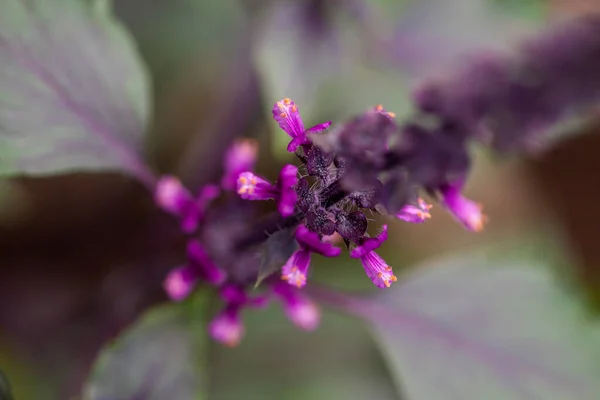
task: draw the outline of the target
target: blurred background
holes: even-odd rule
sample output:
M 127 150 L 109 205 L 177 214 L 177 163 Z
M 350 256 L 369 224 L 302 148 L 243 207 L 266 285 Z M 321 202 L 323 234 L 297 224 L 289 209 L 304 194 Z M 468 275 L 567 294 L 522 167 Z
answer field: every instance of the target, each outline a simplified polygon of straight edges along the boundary
M 600 10 L 600 2 L 593 0 L 307 0 L 285 1 L 251 0 L 114 0 L 115 13 L 131 32 L 152 74 L 154 89 L 154 121 L 147 147 L 147 160 L 161 173 L 176 173 L 191 189 L 220 177 L 221 155 L 231 137 L 255 137 L 261 142 L 260 172 L 272 177 L 280 164 L 292 158 L 285 151 L 287 137 L 269 117 L 272 104 L 284 96 L 295 100 L 307 125 L 329 120 L 339 121 L 380 103 L 401 117 L 409 112 L 408 93 L 420 80 L 440 73 L 463 54 L 482 48 L 502 49 L 552 21 Z M 99 348 L 150 306 L 165 300 L 160 281 L 169 269 L 183 261 L 185 240 L 177 236 L 175 223 L 155 209 L 143 186 L 119 174 L 73 174 L 59 177 L 0 180 L 0 368 L 10 380 L 16 399 L 56 399 L 81 384 Z M 447 253 L 482 247 L 501 253 L 513 252 L 554 265 L 571 286 L 582 287 L 591 308 L 600 303 L 600 208 L 594 206 L 600 202 L 600 160 L 600 120 L 550 150 L 525 158 L 499 159 L 478 148 L 467 194 L 483 204 L 490 223 L 482 234 L 466 232 L 439 207 L 432 208 L 432 219 L 423 225 L 393 224 L 391 238 L 380 253 L 398 273 L 418 262 Z M 297 331 L 275 305 L 264 312 L 246 312 L 247 338 L 234 351 L 213 343 L 206 344 L 210 370 L 204 375 L 210 399 L 399 399 L 386 368 L 366 328 L 360 321 L 326 310 L 321 328 L 312 334 Z M 319 260 L 313 271 L 315 280 L 339 288 L 368 291 L 374 289 L 360 266 L 342 257 L 334 262 Z M 155 338 L 145 344 L 154 348 L 164 341 Z

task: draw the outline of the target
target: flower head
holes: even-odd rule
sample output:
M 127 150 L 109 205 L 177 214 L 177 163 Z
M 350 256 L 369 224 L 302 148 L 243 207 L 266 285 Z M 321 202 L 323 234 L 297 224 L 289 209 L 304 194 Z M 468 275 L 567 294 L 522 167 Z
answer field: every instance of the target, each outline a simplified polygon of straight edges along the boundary
M 429 211 L 433 206 L 428 204 L 421 198 L 417 198 L 417 205 L 406 204 L 396 215 L 396 217 L 407 222 L 414 223 L 423 223 L 427 219 L 431 218 Z
M 294 324 L 303 329 L 309 331 L 316 329 L 319 324 L 321 315 L 319 309 L 316 304 L 309 299 L 300 291 L 292 286 L 280 283 L 278 283 L 273 286 L 273 292 L 280 300 L 287 316 Z
M 378 236 L 374 238 L 363 238 L 358 246 L 351 251 L 350 255 L 354 258 L 359 258 L 367 275 L 377 287 L 382 288 L 390 287 L 397 279 L 393 272 L 392 268 L 375 252 L 387 238 L 387 225 L 384 225 L 382 230 Z
M 164 289 L 171 300 L 176 301 L 184 300 L 193 290 L 199 279 L 199 273 L 189 266 L 184 266 L 182 267 L 176 268 L 170 271 L 164 282 Z
M 449 210 L 452 215 L 468 229 L 477 232 L 483 229 L 486 218 L 484 214 L 482 214 L 480 205 L 462 196 L 461 191 L 463 185 L 462 182 L 457 182 L 453 185 L 447 185 L 441 188 L 442 201 L 444 206 Z
M 316 125 L 305 131 L 304 125 L 297 106 L 290 98 L 285 98 L 274 104 L 272 111 L 273 117 L 278 123 L 281 129 L 289 135 L 292 139 L 287 148 L 288 152 L 294 152 L 299 145 L 311 143 L 307 136 L 307 132 L 314 133 L 322 131 L 326 129 L 331 125 L 331 121 Z
M 297 200 L 297 195 L 295 187 L 298 182 L 297 171 L 297 167 L 292 165 L 286 165 L 280 171 L 279 178 L 276 185 L 248 171 L 239 174 L 237 182 L 237 192 L 241 198 L 248 200 L 264 200 L 275 199 L 277 202 L 278 210 L 282 216 L 288 216 L 293 214 Z
M 310 257 L 311 253 L 316 253 L 328 257 L 336 257 L 341 253 L 341 249 L 334 246 L 331 243 L 322 241 L 318 234 L 309 230 L 306 226 L 300 225 L 297 229 L 295 234 L 296 240 L 301 248 L 294 252 L 284 265 L 282 269 L 282 279 L 286 281 L 291 285 L 301 288 L 306 284 L 308 269 L 310 265 Z
M 210 323 L 208 329 L 209 333 L 213 339 L 229 347 L 235 347 L 240 343 L 245 333 L 245 329 L 240 317 L 240 310 L 241 306 L 237 304 L 228 304 Z
M 221 182 L 221 186 L 227 190 L 234 190 L 236 187 L 239 175 L 244 172 L 253 170 L 256 161 L 258 150 L 258 143 L 252 139 L 236 140 L 230 147 L 225 155 L 224 172 Z

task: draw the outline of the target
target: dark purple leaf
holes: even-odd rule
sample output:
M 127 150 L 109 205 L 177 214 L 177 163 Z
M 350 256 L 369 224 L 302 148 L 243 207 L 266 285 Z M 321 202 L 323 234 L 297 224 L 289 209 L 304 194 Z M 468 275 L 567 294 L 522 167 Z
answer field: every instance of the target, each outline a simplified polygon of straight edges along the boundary
M 336 216 L 336 231 L 346 240 L 356 242 L 363 236 L 366 231 L 368 223 L 365 215 L 361 211 L 356 211 L 349 214 L 342 212 L 338 212 Z
M 540 267 L 516 262 L 491 264 L 485 257 L 473 256 L 439 261 L 417 269 L 417 273 L 396 288 L 385 292 L 376 302 L 363 309 L 363 315 L 370 320 L 379 339 L 381 348 L 395 371 L 398 382 L 409 399 L 442 399 L 446 400 L 513 399 L 597 399 L 600 393 L 600 384 L 597 378 L 600 370 L 600 337 L 596 326 L 587 320 L 579 305 L 565 294 L 547 271 Z
M 259 272 L 256 283 L 257 286 L 265 279 L 282 268 L 285 263 L 289 258 L 299 247 L 294 235 L 295 228 L 281 230 L 270 236 L 262 247 L 261 252 L 261 261 L 259 269 Z
M 149 311 L 112 344 L 102 351 L 84 393 L 84 400 L 135 399 L 153 400 L 166 399 L 189 399 L 201 397 L 207 385 L 207 380 L 199 360 L 204 359 L 203 353 L 206 349 L 206 338 L 202 315 L 205 308 L 205 299 L 201 294 L 186 302 L 159 307 Z
M 0 171 L 3 175 L 39 175 L 56 174 L 74 170 L 120 170 L 139 178 L 147 184 L 152 184 L 153 176 L 140 157 L 149 118 L 149 86 L 146 71 L 128 34 L 110 14 L 103 1 L 53 0 L 1 0 L 0 5 L 0 97 Z

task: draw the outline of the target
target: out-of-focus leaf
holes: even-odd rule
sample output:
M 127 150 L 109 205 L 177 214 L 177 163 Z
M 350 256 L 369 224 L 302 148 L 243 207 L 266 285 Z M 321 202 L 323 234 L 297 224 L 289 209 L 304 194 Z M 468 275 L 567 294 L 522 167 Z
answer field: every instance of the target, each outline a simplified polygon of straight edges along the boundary
M 443 260 L 420 268 L 414 276 L 381 296 L 367 313 L 380 342 L 381 349 L 395 371 L 398 384 L 411 400 L 468 400 L 565 399 L 591 400 L 600 398 L 600 343 L 597 326 L 588 321 L 576 301 L 564 293 L 545 269 L 516 262 L 491 262 L 482 257 L 474 256 Z
M 488 0 L 456 0 L 452 2 L 442 2 L 435 0 L 412 0 L 407 8 L 395 13 L 391 12 L 383 16 L 383 25 L 391 25 L 392 34 L 381 37 L 379 43 L 374 43 L 373 59 L 386 59 L 410 74 L 416 81 L 435 73 L 442 73 L 449 63 L 457 63 L 463 55 L 482 49 L 487 51 L 495 49 L 500 50 L 508 49 L 515 39 L 531 31 L 535 27 L 534 20 L 541 20 L 541 14 L 534 18 L 535 10 L 528 10 L 529 16 L 528 21 L 517 17 L 518 11 L 501 10 Z M 529 2 L 526 0 L 521 0 L 519 4 Z
M 279 231 L 271 236 L 269 238 L 262 247 L 261 260 L 256 285 L 257 286 L 265 279 L 283 267 L 285 263 L 289 258 L 299 247 L 294 235 L 295 228 L 291 228 Z
M 134 399 L 155 400 L 173 399 L 178 400 L 202 399 L 207 386 L 207 377 L 202 364 L 205 360 L 206 338 L 202 314 L 206 308 L 206 300 L 202 293 L 186 302 L 159 307 L 149 311 L 136 323 L 100 354 L 84 393 L 84 400 L 130 400 Z
M 12 400 L 13 398 L 11 387 L 7 377 L 0 370 L 0 400 Z
M 159 170 L 175 172 L 193 191 L 205 182 L 218 178 L 223 153 L 234 137 L 247 136 L 252 117 L 262 106 L 257 98 L 256 86 L 250 57 L 251 37 L 249 20 L 237 0 L 208 1 L 204 0 L 114 0 L 115 13 L 129 28 L 151 73 L 155 90 L 155 116 L 153 128 L 148 141 L 148 151 Z
M 139 155 L 147 125 L 149 110 L 149 88 L 146 72 L 128 35 L 100 3 L 74 0 L 0 0 L 0 120 L 0 175 L 37 175 L 54 174 L 75 170 L 122 170 L 150 183 L 152 178 Z
M 337 121 L 351 116 L 381 103 L 389 110 L 395 112 L 399 117 L 410 110 L 409 105 L 402 93 L 406 88 L 405 77 L 398 73 L 398 69 L 380 68 L 373 63 L 367 64 L 364 52 L 365 28 L 356 21 L 363 17 L 352 14 L 369 14 L 364 10 L 357 10 L 348 2 L 324 2 L 319 22 L 306 18 L 314 2 L 274 2 L 260 22 L 254 51 L 266 98 L 270 105 L 283 97 L 292 98 L 298 106 L 306 126 L 310 126 L 328 120 Z M 275 146 L 279 156 L 290 157 L 285 149 L 290 139 L 277 128 L 277 124 L 273 120 Z M 270 106 L 264 113 L 270 115 Z

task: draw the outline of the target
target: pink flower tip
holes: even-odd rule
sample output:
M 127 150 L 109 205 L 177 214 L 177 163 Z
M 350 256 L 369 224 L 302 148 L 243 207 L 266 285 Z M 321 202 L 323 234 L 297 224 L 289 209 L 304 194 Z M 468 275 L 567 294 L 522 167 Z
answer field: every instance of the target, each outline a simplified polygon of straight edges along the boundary
M 321 314 L 319 308 L 311 301 L 306 299 L 302 299 L 295 304 L 286 306 L 286 314 L 290 320 L 297 326 L 307 331 L 313 331 L 320 325 Z
M 208 328 L 210 336 L 215 340 L 229 347 L 236 347 L 241 341 L 245 332 L 244 326 L 237 314 L 226 310 L 220 314 L 210 323 Z
M 160 178 L 155 188 L 154 195 L 155 203 L 161 208 L 169 213 L 178 215 L 183 212 L 185 207 L 191 200 L 191 196 L 187 190 L 176 177 L 168 175 Z
M 193 290 L 197 282 L 197 278 L 188 267 L 180 267 L 169 272 L 163 284 L 163 286 L 169 298 L 174 301 L 181 301 L 188 297 Z

